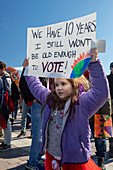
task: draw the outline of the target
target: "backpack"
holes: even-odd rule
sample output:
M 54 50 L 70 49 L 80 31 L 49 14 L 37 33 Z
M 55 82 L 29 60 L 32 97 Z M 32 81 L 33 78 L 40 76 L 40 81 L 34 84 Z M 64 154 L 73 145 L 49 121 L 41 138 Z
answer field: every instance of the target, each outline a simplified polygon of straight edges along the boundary
M 3 82 L 1 78 L 0 79 L 0 109 L 2 107 L 4 95 L 4 91 Z
M 7 76 L 3 78 L 3 83 L 5 86 L 5 82 L 4 82 L 6 78 L 10 78 L 12 83 L 11 86 L 11 90 L 12 94 L 11 95 L 11 99 L 14 105 L 14 106 L 18 105 L 18 101 L 20 97 L 19 96 L 19 92 L 18 88 L 16 84 L 11 78 L 10 76 Z
M 4 130 L 7 126 L 7 122 L 9 115 L 9 111 L 6 105 L 3 105 L 4 95 L 4 87 L 2 78 L 0 78 L 0 125 Z

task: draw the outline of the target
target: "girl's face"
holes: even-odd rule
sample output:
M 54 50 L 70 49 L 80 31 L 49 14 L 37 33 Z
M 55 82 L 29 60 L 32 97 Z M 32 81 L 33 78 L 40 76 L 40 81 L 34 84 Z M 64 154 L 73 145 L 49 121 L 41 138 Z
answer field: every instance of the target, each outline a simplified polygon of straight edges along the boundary
M 71 95 L 72 93 L 72 89 L 73 91 L 71 83 L 66 79 L 60 78 L 54 78 L 55 85 L 55 89 L 57 96 L 61 99 L 63 99 Z

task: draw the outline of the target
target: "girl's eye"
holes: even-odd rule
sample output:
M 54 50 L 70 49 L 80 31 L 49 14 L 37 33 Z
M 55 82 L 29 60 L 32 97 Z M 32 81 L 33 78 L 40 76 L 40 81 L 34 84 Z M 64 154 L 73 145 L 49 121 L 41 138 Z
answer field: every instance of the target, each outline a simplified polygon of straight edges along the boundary
M 55 87 L 58 87 L 58 84 L 55 84 Z
M 64 82 L 62 82 L 62 85 L 66 85 L 66 83 Z

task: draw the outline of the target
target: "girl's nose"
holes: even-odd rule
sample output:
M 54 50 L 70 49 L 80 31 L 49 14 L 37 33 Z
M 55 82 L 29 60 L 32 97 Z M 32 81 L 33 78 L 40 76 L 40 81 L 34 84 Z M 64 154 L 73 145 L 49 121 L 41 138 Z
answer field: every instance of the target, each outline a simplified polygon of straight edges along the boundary
M 62 88 L 62 86 L 60 84 L 58 87 L 58 90 L 61 90 Z

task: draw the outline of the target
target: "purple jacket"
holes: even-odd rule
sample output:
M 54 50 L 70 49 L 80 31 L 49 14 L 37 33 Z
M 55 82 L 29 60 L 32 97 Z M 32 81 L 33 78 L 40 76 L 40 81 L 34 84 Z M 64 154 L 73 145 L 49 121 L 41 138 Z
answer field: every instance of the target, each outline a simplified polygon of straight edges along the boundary
M 98 60 L 97 62 L 91 63 L 88 68 L 90 74 L 91 88 L 91 89 L 86 92 L 81 93 L 79 97 L 79 102 L 76 102 L 76 109 L 75 114 L 73 119 L 71 121 L 72 115 L 72 111 L 69 112 L 63 119 L 63 123 L 61 139 L 61 164 L 68 163 L 84 163 L 88 161 L 91 155 L 91 148 L 90 137 L 91 133 L 89 125 L 89 118 L 94 115 L 101 106 L 107 101 L 109 94 L 109 88 L 105 73 L 101 64 Z M 37 99 L 44 105 L 47 97 L 50 92 L 50 90 L 44 87 L 37 77 L 30 76 L 26 76 L 26 80 L 29 87 L 33 95 Z M 51 102 L 49 102 L 46 106 L 44 110 L 43 119 L 42 134 L 42 138 L 41 153 L 43 153 L 46 147 L 47 141 L 47 129 L 51 111 Z M 70 100 L 69 99 L 65 105 L 64 112 L 65 114 L 65 112 L 69 106 L 70 102 Z

